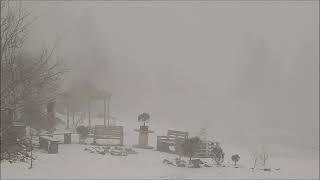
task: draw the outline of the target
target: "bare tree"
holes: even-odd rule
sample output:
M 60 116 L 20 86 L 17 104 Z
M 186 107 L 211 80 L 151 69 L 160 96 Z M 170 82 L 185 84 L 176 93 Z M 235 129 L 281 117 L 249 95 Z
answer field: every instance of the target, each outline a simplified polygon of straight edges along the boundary
M 185 156 L 189 157 L 190 162 L 192 158 L 195 155 L 196 151 L 198 148 L 201 142 L 201 141 L 199 137 L 191 137 L 193 138 L 186 139 L 182 144 L 182 149 Z
M 252 170 L 254 170 L 257 166 L 260 167 L 266 168 L 268 160 L 269 160 L 269 154 L 265 147 L 263 146 L 257 148 L 256 149 L 251 155 L 254 162 Z
M 57 93 L 59 80 L 62 74 L 68 70 L 64 67 L 61 59 L 53 60 L 53 54 L 58 41 L 55 43 L 54 47 L 49 50 L 44 47 L 39 56 L 32 56 L 23 52 L 23 47 L 27 33 L 27 28 L 31 25 L 32 21 L 28 21 L 30 14 L 23 9 L 20 2 L 1 1 L 1 71 L 1 114 L 6 112 L 9 109 L 15 113 L 17 110 L 21 110 L 24 105 L 31 99 L 36 104 L 44 104 L 53 99 Z

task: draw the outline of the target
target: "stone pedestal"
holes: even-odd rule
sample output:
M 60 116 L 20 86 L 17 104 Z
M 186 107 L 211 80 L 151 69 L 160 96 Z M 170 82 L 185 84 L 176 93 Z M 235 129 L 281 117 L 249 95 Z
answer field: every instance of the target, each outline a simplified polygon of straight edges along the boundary
M 134 147 L 148 149 L 152 149 L 153 147 L 148 145 L 148 137 L 149 133 L 153 133 L 155 131 L 148 130 L 148 126 L 140 126 L 140 129 L 135 129 L 136 132 L 139 132 L 139 139 L 138 143 L 139 143 L 138 145 L 134 145 Z

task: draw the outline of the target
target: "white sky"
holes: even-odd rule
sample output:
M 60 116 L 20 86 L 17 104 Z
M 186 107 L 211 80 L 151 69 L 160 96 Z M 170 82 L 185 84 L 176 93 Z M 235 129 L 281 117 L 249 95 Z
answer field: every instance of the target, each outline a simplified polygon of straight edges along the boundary
M 32 27 L 27 46 L 33 50 L 45 45 L 50 46 L 57 37 L 62 37 L 57 54 L 65 59 L 73 71 L 67 75 L 66 80 L 85 79 L 92 81 L 113 93 L 112 106 L 113 115 L 123 119 L 134 120 L 140 112 L 150 112 L 152 120 L 161 123 L 174 123 L 183 126 L 199 128 L 206 125 L 211 133 L 219 137 L 239 141 L 243 138 L 266 141 L 311 146 L 318 142 L 319 124 L 319 83 L 319 2 L 314 1 L 302 2 L 216 2 L 154 2 L 74 1 L 51 2 L 28 1 L 22 3 L 35 16 L 39 17 Z

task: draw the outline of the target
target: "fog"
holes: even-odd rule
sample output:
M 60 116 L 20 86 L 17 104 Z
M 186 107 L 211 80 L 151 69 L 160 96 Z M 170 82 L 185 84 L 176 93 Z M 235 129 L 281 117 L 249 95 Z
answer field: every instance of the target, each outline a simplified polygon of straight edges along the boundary
M 30 1 L 21 3 L 38 18 L 32 25 L 27 41 L 29 50 L 34 50 L 44 45 L 51 46 L 56 39 L 61 38 L 55 54 L 63 58 L 72 71 L 64 77 L 63 87 L 67 87 L 73 80 L 83 80 L 95 83 L 97 87 L 112 92 L 111 112 L 119 119 L 136 121 L 138 114 L 142 112 L 150 112 L 151 123 L 164 124 L 169 128 L 172 123 L 182 128 L 191 127 L 196 128 L 207 127 L 211 135 L 230 142 L 247 143 L 277 143 L 291 146 L 318 147 L 319 121 L 319 37 L 319 2 L 314 1 L 302 2 L 205 2 L 157 2 L 71 1 L 45 2 Z

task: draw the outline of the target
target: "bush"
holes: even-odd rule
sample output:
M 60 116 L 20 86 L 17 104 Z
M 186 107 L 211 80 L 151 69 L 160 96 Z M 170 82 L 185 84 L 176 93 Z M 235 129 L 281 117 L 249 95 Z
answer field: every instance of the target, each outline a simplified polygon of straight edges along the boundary
M 150 117 L 149 113 L 143 113 L 138 116 L 138 120 L 139 122 L 143 122 L 143 126 L 146 126 L 146 122 L 148 122 L 150 118 Z
M 212 160 L 213 158 L 217 164 L 221 164 L 224 160 L 224 153 L 222 149 L 218 143 L 212 148 L 211 153 Z
M 234 165 L 236 166 L 236 163 L 240 160 L 240 156 L 237 154 L 233 155 L 232 155 L 231 159 L 235 164 Z
M 78 126 L 76 129 L 77 133 L 82 137 L 87 137 L 89 133 L 89 129 L 87 127 L 83 126 Z

